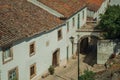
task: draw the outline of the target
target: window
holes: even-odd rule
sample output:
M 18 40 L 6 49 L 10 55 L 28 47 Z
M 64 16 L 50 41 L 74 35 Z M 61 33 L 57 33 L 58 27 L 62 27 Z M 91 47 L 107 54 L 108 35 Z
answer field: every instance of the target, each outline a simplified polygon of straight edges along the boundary
M 78 14 L 78 23 L 77 27 L 79 30 L 80 24 L 80 14 Z
M 58 30 L 58 40 L 62 39 L 62 30 L 60 30 L 62 29 Z
M 34 55 L 35 53 L 35 42 L 32 42 L 30 45 L 30 56 Z
M 11 46 L 8 47 L 4 48 L 3 49 L 3 57 L 2 55 L 3 59 L 3 63 L 6 63 L 12 60 L 13 58 L 13 54 Z
M 8 72 L 8 80 L 18 80 L 18 68 L 17 67 L 13 69 Z
M 30 79 L 32 79 L 36 74 L 36 63 L 35 63 L 31 65 L 30 68 Z
M 84 19 L 85 14 L 84 16 L 84 10 L 82 13 L 82 17 L 83 21 Z
M 67 22 L 67 32 L 69 32 L 69 22 Z
M 73 28 L 75 25 L 75 18 L 72 18 Z

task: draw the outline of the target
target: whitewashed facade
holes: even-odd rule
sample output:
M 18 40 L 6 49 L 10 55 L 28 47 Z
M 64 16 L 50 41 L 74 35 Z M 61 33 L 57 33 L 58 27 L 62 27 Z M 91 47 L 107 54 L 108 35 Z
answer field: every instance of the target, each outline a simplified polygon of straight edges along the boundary
M 120 0 L 110 0 L 110 5 L 120 5 Z
M 98 18 L 100 18 L 100 14 L 104 14 L 104 13 L 106 10 L 109 4 L 109 0 L 104 0 L 104 1 L 98 10 L 96 11 L 87 10 L 87 15 L 88 17 L 92 17 L 92 18 L 97 20 L 97 21 L 101 20 Z
M 76 39 L 77 40 L 76 30 L 85 24 L 86 24 L 87 8 L 85 7 L 77 13 L 75 14 L 67 20 L 66 21 L 62 26 L 59 26 L 55 29 L 48 32 L 41 33 L 32 37 L 23 39 L 18 41 L 14 42 L 12 47 L 13 59 L 11 61 L 4 63 L 3 62 L 3 51 L 1 47 L 0 50 L 0 80 L 8 80 L 9 74 L 8 76 L 9 71 L 15 68 L 17 68 L 17 72 L 18 78 L 20 80 L 32 80 L 41 75 L 48 70 L 49 66 L 52 65 L 53 53 L 58 49 L 60 50 L 59 57 L 59 66 L 63 66 L 68 64 L 66 64 L 67 60 L 67 54 L 69 58 L 72 57 L 72 45 L 69 39 L 72 36 L 74 36 Z M 34 64 L 36 65 L 35 70 L 36 68 L 36 74 L 32 79 L 30 76 L 30 66 L 32 65 Z M 34 45 L 35 49 L 34 55 L 30 56 L 30 44 L 33 43 L 34 41 Z M 61 30 L 62 34 L 62 36 L 60 40 L 58 40 L 58 30 Z M 73 17 L 75 22 L 74 23 L 74 27 L 73 24 Z M 76 49 L 75 48 L 73 52 L 76 53 Z M 69 27 L 67 27 L 68 25 L 69 22 Z M 78 21 L 78 17 L 79 15 L 79 19 Z M 68 30 L 69 28 L 69 32 Z M 74 46 L 76 46 L 75 44 Z

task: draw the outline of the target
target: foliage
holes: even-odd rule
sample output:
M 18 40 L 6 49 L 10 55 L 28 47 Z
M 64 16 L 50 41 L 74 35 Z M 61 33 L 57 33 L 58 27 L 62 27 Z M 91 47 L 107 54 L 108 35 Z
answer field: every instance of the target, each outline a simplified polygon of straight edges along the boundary
M 106 14 L 100 15 L 101 17 L 100 16 L 101 20 L 99 24 L 98 28 L 103 30 L 104 31 L 106 32 L 103 34 L 105 38 L 110 39 L 115 39 L 120 37 L 120 31 L 119 33 L 120 29 L 120 6 L 119 5 L 115 5 L 113 6 L 109 6 L 105 13 Z
M 52 76 L 54 73 L 54 66 L 50 66 L 48 69 L 49 72 Z
M 82 74 L 79 78 L 79 80 L 96 80 L 94 79 L 95 73 L 94 72 L 87 70 L 85 70 L 83 76 Z
M 11 80 L 18 80 L 17 77 L 15 77 Z

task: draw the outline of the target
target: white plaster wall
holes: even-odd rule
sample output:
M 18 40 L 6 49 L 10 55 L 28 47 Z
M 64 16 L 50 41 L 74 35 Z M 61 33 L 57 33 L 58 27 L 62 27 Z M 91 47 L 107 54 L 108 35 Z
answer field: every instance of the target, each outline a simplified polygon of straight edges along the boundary
M 115 53 L 114 52 L 115 45 L 116 46 L 119 44 L 116 44 L 114 41 L 110 40 L 99 40 L 97 44 L 97 64 L 105 64 L 112 54 L 117 54 Z M 117 47 L 116 48 L 116 49 L 120 49 L 120 47 L 119 46 Z
M 76 33 L 76 31 L 78 28 L 78 13 L 80 16 L 79 22 L 80 26 L 79 28 L 81 28 L 85 23 L 86 25 L 87 13 L 87 8 L 85 8 L 82 10 L 70 18 L 70 19 L 65 22 L 68 22 L 69 20 L 69 26 L 70 24 L 69 32 L 65 35 L 67 35 L 67 40 L 66 38 L 67 42 L 66 41 L 67 45 L 68 47 L 69 45 L 69 52 L 68 50 L 69 54 L 69 58 L 72 56 L 72 43 L 71 43 L 69 38 L 72 36 L 75 38 L 74 43 L 78 43 L 75 41 L 78 40 Z M 74 16 L 75 20 L 75 27 L 72 26 L 72 19 Z M 76 48 L 77 45 L 74 44 L 74 51 L 73 52 L 76 53 L 77 46 Z M 83 16 L 82 13 L 84 10 L 84 19 L 81 17 Z
M 65 59 L 66 57 L 66 49 L 65 51 L 66 47 L 66 37 L 65 32 L 66 32 L 65 28 L 67 28 L 63 26 L 63 27 L 59 28 L 62 29 L 63 38 L 59 41 L 57 39 L 57 30 L 59 29 L 57 29 L 53 31 L 43 35 L 39 35 L 36 37 L 32 37 L 31 39 L 27 39 L 19 43 L 19 42 L 14 44 L 13 49 L 13 60 L 3 65 L 3 64 L 1 63 L 2 65 L 1 64 L 2 71 L 2 75 L 1 73 L 2 80 L 8 80 L 8 71 L 13 68 L 17 66 L 19 71 L 19 80 L 29 80 L 30 78 L 29 73 L 29 69 L 30 65 L 34 64 L 35 62 L 36 64 L 37 69 L 37 73 L 36 77 L 37 76 L 41 74 L 48 69 L 48 68 L 52 63 L 52 55 L 54 51 L 58 48 L 60 48 L 60 60 Z M 29 57 L 29 44 L 35 41 L 36 49 L 36 54 L 31 57 Z M 46 41 L 48 41 L 48 39 L 50 43 L 48 47 L 46 47 Z M 0 63 L 1 62 L 2 62 L 1 59 L 3 58 L 0 58 Z M 3 51 L 0 51 L 0 55 L 2 52 Z M 2 56 L 1 54 L 0 57 Z
M 93 17 L 94 16 L 94 12 L 89 10 L 87 10 L 87 16 L 89 17 Z
M 79 11 L 80 15 L 80 27 L 84 25 L 85 23 L 86 25 L 87 15 L 87 7 L 84 9 L 80 12 Z M 82 15 L 83 17 L 82 13 L 84 10 L 84 19 L 82 19 Z
M 111 1 L 110 4 L 111 5 L 120 5 L 120 0 L 109 0 Z
M 98 22 L 100 19 L 100 14 L 104 14 L 108 6 L 109 0 L 105 0 L 102 4 L 100 8 L 98 10 L 94 15 L 94 18 L 97 18 Z
M 94 20 L 96 18 L 98 22 L 100 19 L 99 20 L 100 14 L 104 14 L 109 3 L 109 0 L 105 0 L 102 4 L 100 8 L 98 9 L 99 10 L 95 12 L 93 11 L 88 10 L 87 13 L 88 17 L 93 17 Z
M 46 70 L 47 71 L 49 66 L 52 65 L 52 56 L 54 51 L 58 48 L 60 48 L 60 66 L 65 65 L 62 63 L 66 60 L 67 54 L 66 47 L 69 46 L 69 59 L 72 55 L 72 48 L 71 43 L 69 39 L 70 36 L 74 36 L 76 40 L 76 32 L 78 21 L 78 14 L 80 14 L 80 26 L 84 25 L 86 22 L 86 13 L 87 8 L 85 8 L 76 14 L 68 20 L 70 24 L 69 31 L 68 33 L 66 25 L 63 26 L 47 33 L 40 34 L 32 37 L 30 38 L 25 39 L 14 43 L 13 50 L 13 60 L 5 64 L 2 64 L 2 52 L 0 48 L 0 64 L 1 76 L 2 80 L 8 80 L 8 71 L 15 67 L 18 67 L 19 76 L 19 80 L 30 80 L 30 74 L 29 69 L 32 64 L 36 63 L 37 70 L 36 77 L 43 74 Z M 34 42 L 35 40 L 36 53 L 31 58 L 29 55 L 29 46 L 31 42 Z M 57 31 L 60 29 L 62 29 L 62 39 L 58 41 L 57 38 Z M 72 26 L 72 18 L 75 17 L 75 27 Z M 82 11 L 84 10 L 85 12 L 85 17 L 83 21 L 82 19 Z M 46 42 L 49 41 L 49 46 L 46 46 Z M 76 46 L 75 44 L 74 47 Z M 76 51 L 75 49 L 74 52 Z

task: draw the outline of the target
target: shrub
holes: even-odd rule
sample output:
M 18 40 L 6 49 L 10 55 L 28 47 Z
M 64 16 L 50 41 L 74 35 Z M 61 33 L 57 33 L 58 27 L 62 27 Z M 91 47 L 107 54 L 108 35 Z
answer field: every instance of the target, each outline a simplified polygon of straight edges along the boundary
M 95 73 L 94 72 L 87 70 L 85 70 L 83 76 L 82 74 L 79 78 L 79 80 L 96 80 L 94 79 Z
M 49 72 L 52 76 L 54 73 L 54 66 L 51 65 L 48 69 Z
M 13 80 L 17 80 L 17 77 L 14 77 Z

